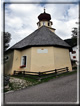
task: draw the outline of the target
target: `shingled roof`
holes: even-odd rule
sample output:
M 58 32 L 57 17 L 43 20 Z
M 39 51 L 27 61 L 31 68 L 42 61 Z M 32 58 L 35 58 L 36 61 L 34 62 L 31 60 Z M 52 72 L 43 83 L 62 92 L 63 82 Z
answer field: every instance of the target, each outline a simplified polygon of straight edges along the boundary
M 69 46 L 65 41 L 60 38 L 53 32 L 49 30 L 46 26 L 43 26 L 41 27 L 40 28 L 36 30 L 28 36 L 23 39 L 11 47 L 11 49 L 21 49 L 25 47 L 42 46 L 60 46 L 66 48 L 70 48 L 70 44 Z

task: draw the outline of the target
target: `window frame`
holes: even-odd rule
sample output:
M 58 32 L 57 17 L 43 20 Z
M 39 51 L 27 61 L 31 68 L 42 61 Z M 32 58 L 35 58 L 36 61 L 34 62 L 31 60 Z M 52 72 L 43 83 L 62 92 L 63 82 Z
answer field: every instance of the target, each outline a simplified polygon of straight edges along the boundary
M 25 66 L 23 67 L 20 68 L 26 68 L 27 66 L 27 56 L 25 55 L 24 54 L 21 58 L 21 66 Z M 23 59 L 24 55 L 26 58 L 26 64 L 23 64 Z

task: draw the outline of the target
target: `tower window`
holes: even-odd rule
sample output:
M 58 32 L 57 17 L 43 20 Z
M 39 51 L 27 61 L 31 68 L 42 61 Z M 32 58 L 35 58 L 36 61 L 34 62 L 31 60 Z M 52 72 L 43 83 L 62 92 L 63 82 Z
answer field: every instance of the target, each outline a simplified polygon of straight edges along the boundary
M 39 21 L 39 25 L 40 27 L 40 23 Z
M 50 23 L 48 21 L 48 26 L 50 26 Z
M 43 27 L 45 24 L 45 22 L 43 22 Z

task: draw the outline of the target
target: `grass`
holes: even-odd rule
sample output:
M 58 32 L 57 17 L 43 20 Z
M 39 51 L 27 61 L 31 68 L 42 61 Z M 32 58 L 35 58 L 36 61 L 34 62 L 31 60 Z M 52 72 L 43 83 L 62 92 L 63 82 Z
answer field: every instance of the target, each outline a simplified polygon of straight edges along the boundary
M 45 78 L 47 79 L 42 79 L 41 82 L 46 82 L 52 79 L 53 79 L 64 76 L 70 75 L 76 73 L 77 71 L 76 70 L 71 72 L 65 73 L 63 73 L 59 75 L 53 77 Z
M 8 92 L 9 90 L 5 88 L 4 87 L 4 92 Z
M 76 70 L 77 70 L 77 67 L 74 67 L 71 69 Z
M 14 90 L 13 84 L 11 83 L 9 83 L 10 90 Z
M 15 75 L 11 76 L 12 77 L 23 79 L 30 82 L 34 83 L 37 82 L 37 79 L 34 79 L 34 75 L 33 78 L 29 78 L 29 75 L 28 77 L 26 76 L 21 76 L 23 75 L 13 76 Z M 36 77 L 36 76 L 35 75 L 35 77 Z

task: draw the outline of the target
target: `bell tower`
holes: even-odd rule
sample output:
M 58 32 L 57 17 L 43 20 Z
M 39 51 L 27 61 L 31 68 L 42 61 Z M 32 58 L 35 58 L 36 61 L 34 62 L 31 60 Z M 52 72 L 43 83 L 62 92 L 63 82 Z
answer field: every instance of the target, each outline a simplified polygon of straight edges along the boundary
M 42 13 L 38 16 L 39 22 L 37 23 L 38 27 L 39 28 L 43 26 L 44 26 L 48 27 L 51 31 L 55 32 L 55 30 L 56 29 L 52 28 L 53 22 L 51 20 L 51 15 L 45 12 L 45 8 L 44 7 L 44 12 Z

